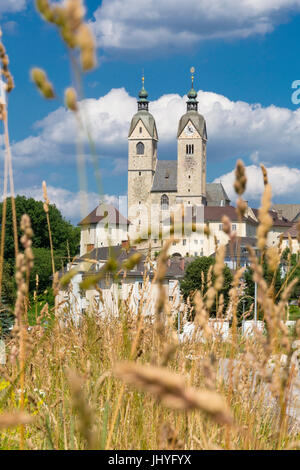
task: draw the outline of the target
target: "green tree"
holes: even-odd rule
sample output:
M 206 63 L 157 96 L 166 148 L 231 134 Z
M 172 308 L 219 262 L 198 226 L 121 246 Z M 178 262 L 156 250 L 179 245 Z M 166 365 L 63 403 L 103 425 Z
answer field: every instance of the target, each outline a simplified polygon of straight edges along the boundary
M 207 278 L 210 267 L 214 265 L 215 259 L 211 257 L 199 257 L 189 264 L 186 270 L 185 276 L 181 283 L 181 291 L 185 300 L 197 290 L 201 291 L 203 287 L 203 291 L 204 295 L 207 291 Z M 223 288 L 219 293 L 224 295 L 224 299 L 225 307 L 227 307 L 229 300 L 229 292 L 233 278 L 230 269 L 225 265 L 223 275 L 224 273 L 224 283 Z M 211 310 L 212 315 L 216 315 L 216 305 L 214 305 L 212 311 Z M 202 279 L 204 276 L 204 286 L 202 286 Z M 214 283 L 215 278 L 213 274 L 212 279 Z
M 13 312 L 14 304 L 15 302 L 16 290 L 14 278 L 11 274 L 12 269 L 6 261 L 3 266 L 3 272 L 2 293 L 0 303 L 0 338 L 6 336 L 9 332 L 14 322 L 15 318 Z
M 281 288 L 283 280 L 282 279 L 280 269 L 277 270 L 275 274 L 269 270 L 268 265 L 264 259 L 263 266 L 263 275 L 265 280 L 269 286 L 273 285 L 273 294 L 275 299 L 278 292 Z M 246 283 L 245 295 L 249 297 L 246 300 L 246 304 L 247 310 L 251 304 L 254 300 L 255 290 L 255 284 L 253 280 L 253 273 L 252 269 L 248 266 L 244 274 L 244 278 Z
M 15 201 L 16 207 L 19 241 L 21 236 L 20 225 L 20 221 L 23 214 L 28 214 L 31 220 L 32 228 L 34 233 L 33 244 L 34 248 L 44 248 L 49 249 L 50 245 L 48 228 L 47 224 L 46 215 L 43 208 L 43 202 L 34 200 L 33 198 L 27 198 L 23 196 L 17 196 Z M 70 256 L 74 256 L 77 252 L 80 239 L 80 229 L 74 226 L 64 218 L 55 205 L 49 205 L 49 216 L 54 250 L 58 251 L 66 257 L 68 253 L 67 244 L 69 245 Z M 5 242 L 5 249 L 4 258 L 14 267 L 14 243 L 11 201 L 10 197 L 7 201 L 6 231 Z M 2 220 L 3 202 L 0 205 L 0 220 Z
M 30 282 L 29 289 L 31 293 L 36 289 L 36 277 L 38 274 L 38 293 L 42 293 L 50 287 L 52 283 L 51 279 L 52 273 L 52 268 L 51 253 L 49 248 L 37 248 L 33 247 L 34 261 L 34 265 L 30 277 Z M 54 251 L 54 256 L 55 270 L 59 270 L 62 266 L 66 264 L 65 253 L 57 250 L 58 251 Z
M 298 282 L 294 288 L 292 294 L 291 293 L 291 298 L 295 299 L 300 298 L 300 274 L 299 255 L 297 254 L 292 254 L 291 259 L 291 265 L 290 272 L 292 272 L 292 274 L 287 273 L 286 277 L 288 277 L 288 282 L 290 282 L 295 279 L 299 280 L 298 281 Z

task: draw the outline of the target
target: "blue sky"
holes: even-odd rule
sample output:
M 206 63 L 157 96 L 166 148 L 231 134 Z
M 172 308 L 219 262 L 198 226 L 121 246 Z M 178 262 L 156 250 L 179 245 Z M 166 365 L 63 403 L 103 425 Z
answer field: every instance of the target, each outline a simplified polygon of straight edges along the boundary
M 189 68 L 194 65 L 196 69 L 196 86 L 199 91 L 199 110 L 207 120 L 209 140 L 208 149 L 208 181 L 222 180 L 230 192 L 236 158 L 242 158 L 248 167 L 249 181 L 247 197 L 254 205 L 258 205 L 262 186 L 258 166 L 260 162 L 267 164 L 273 185 L 274 202 L 299 202 L 300 166 L 300 110 L 291 100 L 293 82 L 300 79 L 299 60 L 300 0 L 190 0 L 189 4 L 178 0 L 86 0 L 87 15 L 97 39 L 99 67 L 84 78 L 84 108 L 96 146 L 101 175 L 103 192 L 110 201 L 127 191 L 127 134 L 130 120 L 136 108 L 135 98 L 140 87 L 141 71 L 145 69 L 146 85 L 151 102 L 150 109 L 156 119 L 160 138 L 159 158 L 176 159 L 176 135 L 178 120 L 185 111 L 185 95 L 190 86 Z M 59 97 L 63 96 L 64 89 L 70 85 L 71 79 L 68 54 L 55 28 L 45 23 L 36 12 L 31 0 L 9 0 L 0 4 L 0 22 L 3 32 L 3 40 L 9 54 L 16 87 L 9 99 L 9 120 L 17 192 L 41 198 L 41 182 L 45 179 L 49 187 L 50 197 L 72 221 L 77 222 L 81 216 L 78 212 L 79 189 L 76 161 L 74 118 L 63 109 L 62 100 L 43 101 L 30 81 L 29 72 L 32 65 L 46 69 Z M 93 164 L 86 148 L 87 186 L 90 207 L 96 204 L 98 197 Z

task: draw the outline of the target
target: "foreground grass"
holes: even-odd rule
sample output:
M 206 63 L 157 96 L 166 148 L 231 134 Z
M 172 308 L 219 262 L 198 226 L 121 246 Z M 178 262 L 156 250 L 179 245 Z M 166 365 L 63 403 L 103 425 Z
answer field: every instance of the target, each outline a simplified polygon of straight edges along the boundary
M 160 364 L 185 378 L 186 385 L 200 389 L 215 390 L 225 397 L 230 406 L 234 419 L 232 424 L 219 424 L 210 418 L 208 414 L 198 410 L 179 411 L 161 404 L 152 394 L 124 385 L 113 373 L 114 365 L 130 358 L 140 319 L 131 317 L 127 312 L 122 319 L 104 319 L 92 314 L 84 318 L 79 328 L 71 324 L 63 326 L 56 320 L 50 330 L 36 325 L 28 334 L 26 340 L 28 357 L 25 378 L 25 411 L 35 419 L 25 430 L 25 449 L 84 449 L 88 448 L 143 449 L 281 449 L 295 446 L 300 439 L 299 427 L 287 416 L 284 425 L 280 424 L 279 401 L 280 386 L 275 382 L 280 380 L 280 370 L 275 371 L 269 378 L 263 375 L 265 358 L 260 341 L 252 339 L 239 345 L 233 361 L 229 361 L 225 374 L 219 371 L 222 359 L 232 356 L 233 343 L 207 339 L 207 343 L 193 343 L 182 345 L 163 344 L 155 332 L 153 324 L 144 321 L 135 357 L 138 364 Z M 16 354 L 18 342 L 16 338 L 8 343 L 9 362 L 1 369 L 0 382 L 0 412 L 15 412 L 20 407 L 19 370 Z M 19 449 L 19 428 L 0 431 L 0 449 Z M 254 380 L 254 373 L 260 373 L 263 379 Z

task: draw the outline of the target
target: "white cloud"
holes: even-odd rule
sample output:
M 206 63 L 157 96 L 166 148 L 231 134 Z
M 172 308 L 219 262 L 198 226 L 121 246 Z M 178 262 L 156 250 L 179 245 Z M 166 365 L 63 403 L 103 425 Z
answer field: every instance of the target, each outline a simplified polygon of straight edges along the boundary
M 299 203 L 300 170 L 297 168 L 290 168 L 286 166 L 275 166 L 267 168 L 269 180 L 272 187 L 273 198 L 278 200 L 289 199 Z M 247 189 L 243 197 L 247 200 L 258 201 L 260 200 L 262 195 L 264 186 L 261 168 L 255 165 L 246 166 L 247 182 Z M 229 196 L 233 200 L 237 199 L 233 187 L 235 177 L 234 170 L 217 178 L 214 182 L 218 182 L 221 181 Z
M 51 186 L 47 186 L 47 192 L 51 204 L 55 204 L 65 217 L 75 223 L 79 222 L 80 219 L 85 217 L 89 213 L 98 205 L 101 200 L 118 207 L 118 197 L 111 195 L 104 195 L 100 198 L 99 194 L 92 192 L 87 192 L 83 191 L 73 192 L 63 188 Z M 21 189 L 16 192 L 19 194 L 28 197 L 43 201 L 43 195 L 42 186 L 33 186 L 35 187 Z
M 199 102 L 199 111 L 206 117 L 209 141 L 208 146 L 208 165 L 236 158 L 250 159 L 254 163 L 263 162 L 272 166 L 284 163 L 290 166 L 298 164 L 300 151 L 300 109 L 295 111 L 274 106 L 263 107 L 259 104 L 251 104 L 240 101 L 236 102 L 216 93 L 200 91 L 198 96 Z M 127 167 L 127 137 L 131 119 L 137 109 L 136 98 L 130 96 L 125 89 L 113 89 L 102 98 L 84 100 L 81 104 L 82 118 L 95 143 L 101 166 L 104 158 L 115 173 L 125 172 Z M 76 151 L 75 144 L 78 132 L 74 115 L 63 108 L 59 108 L 35 125 L 37 134 L 13 145 L 12 149 L 16 167 L 32 167 L 47 163 L 55 165 L 64 165 L 76 161 Z M 168 158 L 172 158 L 171 151 L 175 153 L 176 136 L 179 119 L 186 110 L 186 98 L 175 94 L 165 95 L 150 103 L 150 110 L 156 120 L 160 140 L 159 155 L 168 154 Z
M 0 3 L 0 14 L 11 13 L 19 12 L 25 8 L 27 4 L 27 0 L 1 0 Z
M 92 24 L 100 47 L 107 50 L 132 50 L 149 51 L 166 49 L 182 48 L 196 44 L 204 40 L 219 38 L 225 39 L 238 38 L 244 38 L 254 35 L 265 34 L 273 30 L 275 25 L 286 20 L 287 14 L 296 13 L 300 10 L 300 0 L 190 0 L 186 2 L 179 0 L 125 0 L 103 0 L 101 6 L 96 10 Z

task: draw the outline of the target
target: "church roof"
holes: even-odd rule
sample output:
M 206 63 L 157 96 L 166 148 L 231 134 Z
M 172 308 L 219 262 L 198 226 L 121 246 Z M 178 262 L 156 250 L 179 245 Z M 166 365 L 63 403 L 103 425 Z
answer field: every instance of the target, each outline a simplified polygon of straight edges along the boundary
M 173 160 L 158 160 L 157 163 L 154 179 L 152 188 L 152 192 L 177 192 L 177 161 Z
M 181 134 L 185 128 L 189 121 L 191 121 L 202 138 L 207 139 L 206 123 L 204 117 L 196 111 L 194 110 L 190 110 L 192 111 L 189 111 L 181 117 L 179 124 L 177 137 L 180 137 Z
M 224 201 L 229 204 L 230 200 L 221 182 L 217 183 L 211 183 L 207 184 L 207 205 L 210 206 L 216 206 L 221 205 L 221 201 Z
M 151 192 L 158 192 L 162 193 L 166 192 L 177 192 L 177 160 L 158 160 L 155 173 L 153 184 Z M 226 201 L 226 204 L 229 206 L 230 200 L 222 184 L 223 183 L 208 183 L 206 188 L 207 196 L 207 200 L 208 206 L 220 206 L 222 201 Z
M 155 120 L 151 113 L 145 110 L 140 110 L 134 115 L 132 119 L 129 134 L 129 138 L 136 127 L 139 121 L 142 120 L 142 121 L 150 135 L 152 137 L 156 138 L 157 136 L 157 132 L 156 127 Z

